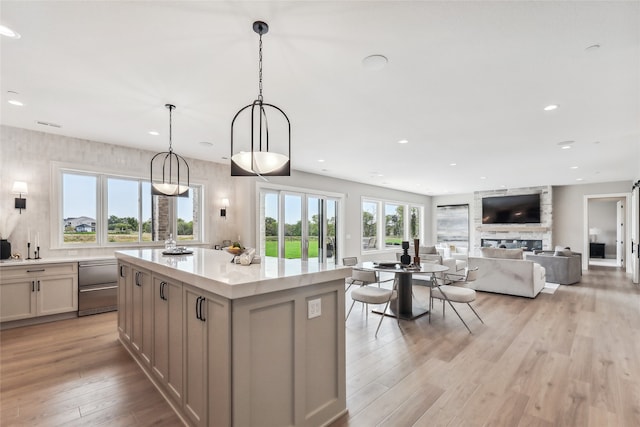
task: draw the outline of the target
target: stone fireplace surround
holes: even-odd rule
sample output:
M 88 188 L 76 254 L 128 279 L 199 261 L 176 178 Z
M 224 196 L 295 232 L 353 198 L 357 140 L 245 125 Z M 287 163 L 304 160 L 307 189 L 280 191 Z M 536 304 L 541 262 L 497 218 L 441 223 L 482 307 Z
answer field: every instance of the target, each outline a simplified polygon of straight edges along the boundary
M 541 248 L 537 243 L 535 249 L 551 250 L 552 246 L 552 186 L 547 186 L 532 187 L 476 192 L 474 194 L 474 216 L 473 220 L 475 228 L 473 250 L 475 256 L 479 256 L 483 240 L 500 242 L 527 241 L 541 241 Z M 482 198 L 499 196 L 529 194 L 536 194 L 540 194 L 541 208 L 541 224 L 482 224 Z M 531 250 L 535 248 L 527 248 Z

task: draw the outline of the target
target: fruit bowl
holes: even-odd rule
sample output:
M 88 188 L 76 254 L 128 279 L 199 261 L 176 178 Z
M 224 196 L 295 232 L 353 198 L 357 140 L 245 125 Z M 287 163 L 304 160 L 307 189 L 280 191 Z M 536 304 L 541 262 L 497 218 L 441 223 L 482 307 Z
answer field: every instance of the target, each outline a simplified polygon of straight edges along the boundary
M 226 247 L 225 250 L 230 253 L 237 256 L 244 252 L 244 248 L 238 247 L 234 247 L 228 246 L 230 247 Z

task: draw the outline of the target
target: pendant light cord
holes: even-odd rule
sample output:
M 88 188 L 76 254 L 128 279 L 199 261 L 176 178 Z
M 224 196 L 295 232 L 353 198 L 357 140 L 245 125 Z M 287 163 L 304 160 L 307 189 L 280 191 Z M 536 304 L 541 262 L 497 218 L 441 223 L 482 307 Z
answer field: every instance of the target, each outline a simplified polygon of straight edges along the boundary
M 170 114 L 170 118 L 169 135 L 169 141 L 170 143 L 169 152 L 172 152 L 172 112 L 173 108 L 171 107 L 169 107 Z
M 259 36 L 259 94 L 258 99 L 261 103 L 263 100 L 263 96 L 262 69 L 262 33 L 260 33 Z

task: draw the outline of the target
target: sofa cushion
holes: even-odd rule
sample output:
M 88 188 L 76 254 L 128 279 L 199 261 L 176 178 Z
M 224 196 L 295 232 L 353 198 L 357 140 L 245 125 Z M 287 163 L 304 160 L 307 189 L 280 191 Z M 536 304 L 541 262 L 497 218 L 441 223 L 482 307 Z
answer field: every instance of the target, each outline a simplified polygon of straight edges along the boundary
M 562 250 L 555 250 L 554 255 L 555 256 L 571 256 L 573 251 L 564 249 Z
M 487 258 L 513 259 L 523 259 L 523 248 L 511 249 L 498 248 L 486 247 L 481 247 L 480 249 L 482 257 Z
M 419 249 L 419 253 L 422 254 L 438 254 L 438 253 L 435 246 L 420 246 Z

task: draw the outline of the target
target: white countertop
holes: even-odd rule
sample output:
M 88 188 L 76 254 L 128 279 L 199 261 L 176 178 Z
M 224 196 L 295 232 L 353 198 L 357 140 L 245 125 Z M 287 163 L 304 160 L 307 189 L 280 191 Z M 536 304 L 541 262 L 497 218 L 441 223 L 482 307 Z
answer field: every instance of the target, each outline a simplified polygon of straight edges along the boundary
M 195 252 L 191 255 L 168 256 L 162 254 L 163 249 L 145 249 L 116 251 L 116 257 L 132 264 L 183 282 L 230 299 L 235 299 L 336 280 L 341 280 L 350 275 L 352 268 L 330 263 L 321 264 L 313 261 L 307 262 L 296 259 L 278 259 L 264 256 L 261 263 L 247 266 L 231 263 L 232 255 L 224 251 L 201 248 L 190 248 Z

